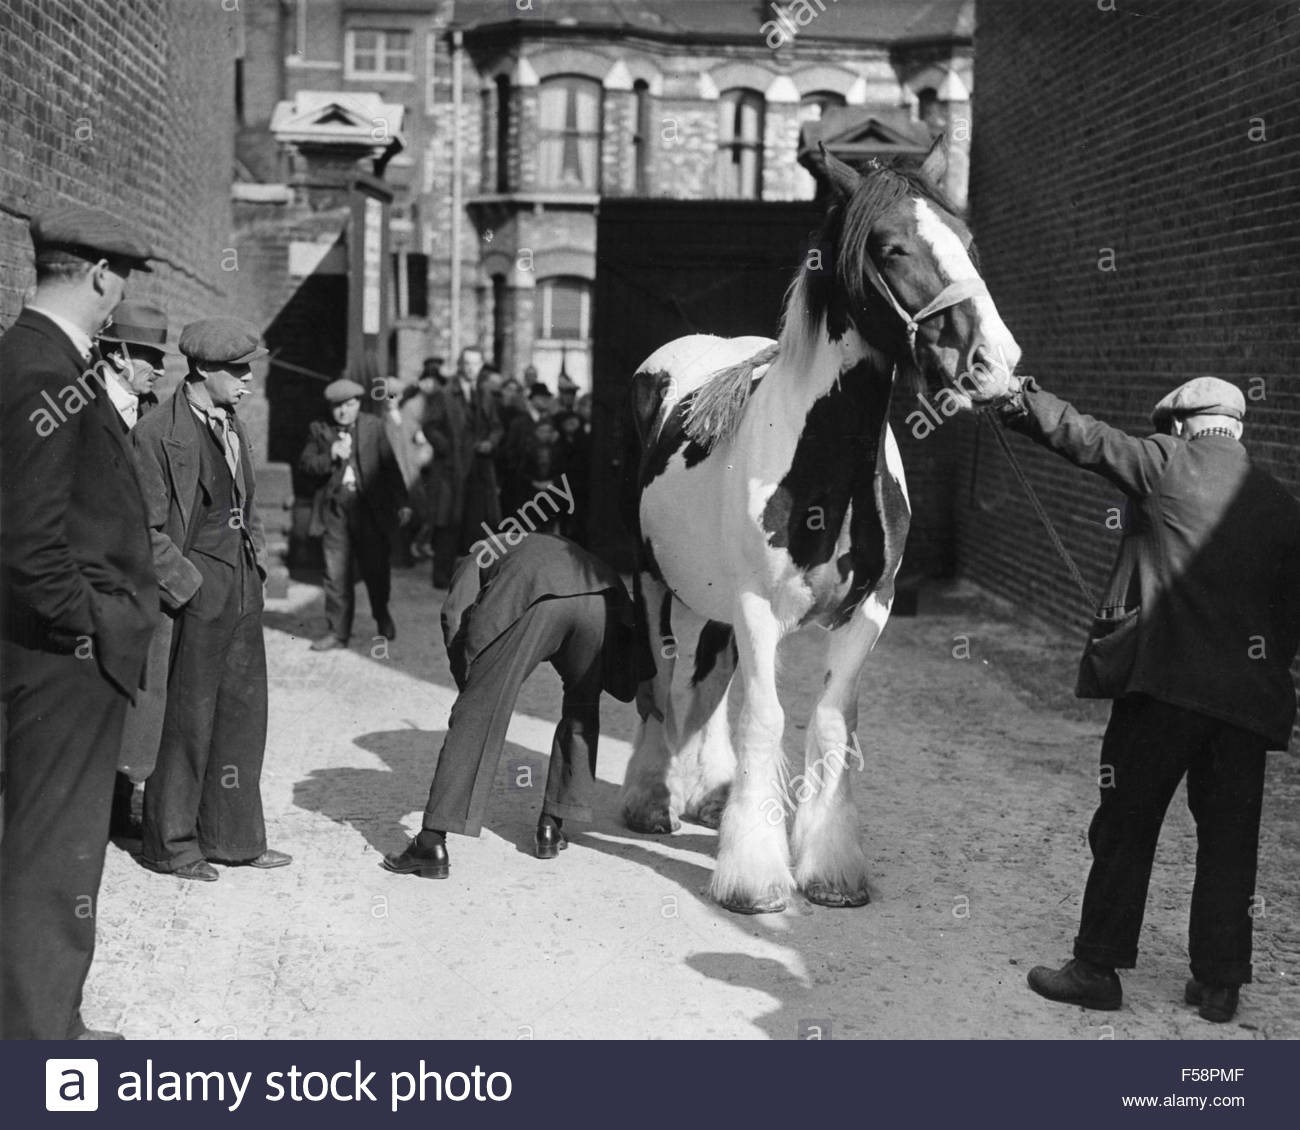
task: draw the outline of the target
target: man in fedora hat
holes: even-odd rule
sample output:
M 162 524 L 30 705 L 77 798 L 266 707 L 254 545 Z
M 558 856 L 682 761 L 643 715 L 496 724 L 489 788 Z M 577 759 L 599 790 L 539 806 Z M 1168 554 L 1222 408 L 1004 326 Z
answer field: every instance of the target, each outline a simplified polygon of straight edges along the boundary
M 267 730 L 267 673 L 262 621 L 266 553 L 249 444 L 235 410 L 249 391 L 252 362 L 268 355 L 254 330 L 230 318 L 209 318 L 185 326 L 178 347 L 189 363 L 185 382 L 168 401 L 140 422 L 133 435 L 148 512 L 162 606 L 174 620 L 165 712 L 157 764 L 145 787 L 141 863 L 151 870 L 190 880 L 212 881 L 220 877 L 212 862 L 272 869 L 292 862 L 288 854 L 267 848 L 260 785 Z
M 1116 968 L 1133 968 L 1156 845 L 1168 803 L 1184 775 L 1198 842 L 1189 932 L 1191 974 L 1184 995 L 1206 1021 L 1227 1022 L 1237 1013 L 1240 985 L 1251 980 L 1252 910 L 1266 750 L 1287 748 L 1297 707 L 1290 668 L 1300 643 L 1300 502 L 1251 459 L 1241 441 L 1246 402 L 1238 388 L 1215 377 L 1200 377 L 1179 386 L 1157 404 L 1151 418 L 1158 434 L 1138 438 L 1087 416 L 1023 377 L 1021 390 L 999 410 L 1005 424 L 1078 465 L 1103 476 L 1126 495 L 1126 518 L 1116 563 L 1080 667 L 1079 695 L 1115 699 L 1101 750 L 1100 801 L 1088 833 L 1093 856 L 1072 960 L 1059 970 L 1036 966 L 1028 975 L 1031 989 L 1049 999 L 1095 1009 L 1119 1009 L 1123 995 Z
M 31 225 L 36 275 L 35 294 L 0 341 L 0 698 L 4 706 L 4 821 L 0 844 L 0 1033 L 7 1039 L 122 1038 L 87 1030 L 80 1013 L 82 990 L 92 960 L 113 783 L 127 706 L 139 691 L 158 608 L 145 508 L 124 429 L 94 372 L 93 337 L 120 302 L 132 270 L 148 270 L 149 245 L 117 218 L 95 209 L 68 206 L 39 216 Z
M 99 332 L 99 342 L 108 393 L 128 429 L 133 428 L 139 417 L 158 403 L 153 387 L 163 374 L 167 335 L 167 318 L 162 308 L 143 302 L 123 301 L 114 311 L 107 325 Z
M 331 412 L 331 421 L 313 421 L 298 469 L 317 480 L 308 534 L 322 537 L 325 562 L 325 607 L 329 631 L 312 643 L 313 651 L 347 647 L 355 610 L 355 584 L 358 578 L 364 582 L 379 635 L 394 640 L 397 631 L 389 611 L 391 583 L 391 535 L 398 525 L 405 526 L 410 520 L 407 486 L 382 418 L 360 410 L 365 390 L 353 380 L 343 379 L 330 383 L 323 392 Z
M 102 359 L 97 370 L 102 374 L 106 391 L 126 430 L 132 429 L 144 413 L 156 405 L 155 383 L 163 374 L 168 329 L 166 313 L 159 307 L 144 302 L 125 300 L 117 305 L 97 340 Z M 170 621 L 164 617 L 151 641 L 145 688 L 127 713 L 122 742 L 123 755 L 115 781 L 110 827 L 111 836 L 139 840 L 141 825 L 135 810 L 143 783 L 153 768 L 161 732 L 162 707 L 165 702 L 166 662 L 170 639 Z

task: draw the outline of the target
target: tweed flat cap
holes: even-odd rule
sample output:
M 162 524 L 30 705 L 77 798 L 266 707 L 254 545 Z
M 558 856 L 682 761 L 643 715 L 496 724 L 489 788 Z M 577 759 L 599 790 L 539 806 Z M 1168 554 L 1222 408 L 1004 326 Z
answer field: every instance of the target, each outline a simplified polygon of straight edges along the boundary
M 1226 416 L 1241 420 L 1245 413 L 1245 401 L 1242 392 L 1229 382 L 1210 376 L 1203 376 L 1187 381 L 1161 399 L 1154 408 L 1151 417 L 1153 425 L 1159 430 L 1167 430 L 1173 420 L 1201 414 L 1213 414 Z
M 194 361 L 213 364 L 242 364 L 267 356 L 269 351 L 261 346 L 259 336 L 251 327 L 233 318 L 217 317 L 193 322 L 185 326 L 181 333 L 178 345 L 180 352 Z
M 338 404 L 354 398 L 360 398 L 364 396 L 365 390 L 358 382 L 345 378 L 331 382 L 324 390 L 324 394 L 328 402 L 332 404 Z
M 134 270 L 151 271 L 146 260 L 155 257 L 155 252 L 139 233 L 107 212 L 80 206 L 65 206 L 42 213 L 31 221 L 30 232 L 36 254 L 48 251 L 61 251 L 93 262 L 102 259 L 114 259 L 129 262 Z
M 147 303 L 127 300 L 120 303 L 114 308 L 109 322 L 99 334 L 99 340 L 111 343 L 124 343 L 161 352 L 172 352 L 166 345 L 168 323 L 166 313 L 160 308 Z

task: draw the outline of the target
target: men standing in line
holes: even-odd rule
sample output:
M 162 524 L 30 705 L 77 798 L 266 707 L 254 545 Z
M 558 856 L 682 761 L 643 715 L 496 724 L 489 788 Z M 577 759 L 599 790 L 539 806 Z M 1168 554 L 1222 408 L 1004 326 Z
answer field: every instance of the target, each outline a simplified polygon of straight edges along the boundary
M 248 442 L 235 411 L 240 400 L 249 393 L 251 362 L 266 355 L 255 332 L 231 318 L 211 318 L 186 325 L 178 343 L 190 366 L 183 386 L 135 429 L 134 438 L 154 546 L 154 561 L 164 609 L 175 618 L 162 741 L 155 770 L 146 785 L 141 861 L 151 871 L 210 882 L 220 877 L 211 862 L 267 868 L 286 866 L 292 857 L 267 847 L 259 782 L 267 731 L 267 674 L 262 622 L 266 554 Z
M 32 225 L 36 272 L 35 296 L 0 341 L 0 690 L 5 708 L 4 824 L 0 842 L 0 1028 L 7 1039 L 121 1039 L 117 1034 L 87 1030 L 80 1013 L 83 987 L 93 957 L 98 895 L 107 844 L 110 804 L 126 709 L 140 687 L 158 608 L 145 508 L 125 431 L 93 371 L 93 337 L 122 298 L 131 269 L 146 270 L 152 250 L 118 220 L 100 211 L 71 206 L 39 217 Z
M 315 651 L 347 647 L 355 610 L 355 585 L 358 578 L 364 582 L 379 634 L 392 641 L 397 633 L 389 609 L 391 585 L 391 537 L 396 526 L 406 527 L 410 518 L 407 485 L 383 420 L 360 410 L 364 389 L 354 381 L 341 378 L 324 389 L 333 420 L 313 422 L 298 468 L 320 482 L 314 496 L 309 534 L 322 537 L 325 566 L 325 607 L 329 631 L 311 644 Z
M 1138 438 L 1082 414 L 1029 379 L 1000 413 L 1007 425 L 1119 487 L 1128 500 L 1123 540 L 1080 670 L 1077 694 L 1115 700 L 1101 749 L 1100 801 L 1088 833 L 1093 855 L 1072 959 L 1061 968 L 1034 967 L 1028 986 L 1050 1000 L 1104 1010 L 1120 1008 L 1123 993 L 1116 969 L 1134 967 L 1156 846 L 1166 809 L 1184 775 L 1198 843 L 1190 916 L 1189 947 L 1191 974 L 1183 995 L 1207 1022 L 1229 1022 L 1237 1011 L 1240 986 L 1252 979 L 1252 914 L 1266 750 L 1287 748 L 1297 710 L 1291 667 L 1300 643 L 1300 502 L 1250 457 L 1241 442 L 1246 401 L 1238 388 L 1215 377 L 1201 377 L 1181 385 L 1157 404 L 1151 419 L 1159 434 Z
M 125 300 L 116 307 L 98 339 L 106 390 L 127 431 L 133 428 L 143 414 L 157 405 L 154 384 L 163 375 L 167 335 L 167 319 L 164 310 L 148 303 Z M 122 738 L 122 755 L 115 782 L 110 827 L 111 836 L 139 840 L 141 829 L 134 802 L 155 761 L 161 732 L 171 628 L 170 619 L 163 616 L 151 641 L 145 686 L 127 712 Z
M 435 453 L 430 478 L 434 531 L 433 585 L 445 589 L 450 582 L 453 565 L 483 533 L 481 523 L 493 529 L 501 518 L 493 456 L 504 435 L 494 396 L 477 381 L 485 362 L 481 349 L 467 346 L 458 359 L 456 375 L 447 387 L 432 396 L 423 430 Z

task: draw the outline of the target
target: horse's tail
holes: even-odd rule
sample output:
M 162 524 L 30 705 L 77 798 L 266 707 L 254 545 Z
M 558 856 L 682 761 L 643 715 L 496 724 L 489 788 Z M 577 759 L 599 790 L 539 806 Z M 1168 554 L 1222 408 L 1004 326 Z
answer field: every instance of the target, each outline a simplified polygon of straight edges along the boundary
M 716 372 L 691 395 L 683 423 L 684 430 L 689 439 L 709 449 L 730 440 L 738 427 L 746 404 L 753 390 L 755 372 L 774 361 L 780 346 L 774 343 L 741 362 Z

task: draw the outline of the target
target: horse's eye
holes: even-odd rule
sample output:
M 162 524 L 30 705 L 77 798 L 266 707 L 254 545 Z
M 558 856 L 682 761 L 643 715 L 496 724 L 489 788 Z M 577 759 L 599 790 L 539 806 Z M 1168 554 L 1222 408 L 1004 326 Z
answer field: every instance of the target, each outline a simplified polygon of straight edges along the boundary
M 886 248 L 886 257 L 891 258 L 899 258 L 904 257 L 908 254 L 906 250 L 903 246 L 896 244 L 892 244 Z

